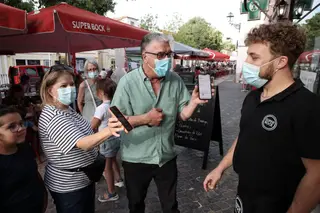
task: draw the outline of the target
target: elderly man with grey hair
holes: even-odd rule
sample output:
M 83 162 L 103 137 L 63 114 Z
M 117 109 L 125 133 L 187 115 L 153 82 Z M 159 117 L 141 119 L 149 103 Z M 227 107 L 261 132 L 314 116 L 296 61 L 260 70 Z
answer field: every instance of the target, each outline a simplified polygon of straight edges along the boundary
M 98 98 L 96 94 L 96 81 L 98 77 L 100 71 L 98 63 L 93 59 L 87 59 L 84 66 L 85 81 L 82 82 L 79 87 L 77 102 L 80 112 L 85 119 L 90 122 L 93 117 L 95 110 L 96 106 L 100 105 L 102 103 Z
M 121 134 L 121 152 L 130 213 L 143 213 L 145 210 L 145 199 L 150 182 L 153 178 L 157 186 L 162 209 L 166 213 L 175 213 L 179 212 L 176 196 L 177 178 L 177 171 L 176 154 L 173 149 L 174 145 L 174 133 L 176 118 L 178 116 L 183 120 L 187 119 L 192 115 L 198 104 L 207 102 L 199 99 L 198 89 L 196 86 L 191 97 L 181 78 L 175 72 L 170 72 L 173 53 L 170 47 L 168 38 L 162 34 L 156 33 L 150 33 L 143 38 L 141 45 L 141 52 L 143 61 L 141 67 L 123 76 L 119 83 L 111 105 L 118 107 L 122 113 L 128 116 L 128 120 L 135 129 L 127 134 Z

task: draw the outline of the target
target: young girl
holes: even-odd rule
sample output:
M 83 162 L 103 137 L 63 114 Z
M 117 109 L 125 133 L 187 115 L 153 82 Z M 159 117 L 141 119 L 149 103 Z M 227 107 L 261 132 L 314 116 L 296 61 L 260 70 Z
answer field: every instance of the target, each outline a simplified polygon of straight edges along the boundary
M 97 198 L 101 202 L 114 201 L 119 199 L 119 197 L 115 190 L 115 185 L 119 187 L 123 187 L 123 182 L 121 178 L 120 173 L 119 166 L 116 159 L 117 153 L 120 147 L 120 138 L 112 137 L 100 145 L 100 152 L 106 157 L 106 161 L 105 176 L 108 188 L 108 191 L 102 195 Z M 96 92 L 99 99 L 103 101 L 103 103 L 97 107 L 94 116 L 92 120 L 91 125 L 93 129 L 97 129 L 99 126 L 99 131 L 107 127 L 108 121 L 111 116 L 108 111 L 112 99 L 116 89 L 116 83 L 110 79 L 106 78 L 97 80 L 97 90 Z M 116 184 L 114 181 L 116 178 Z
M 14 108 L 1 105 L 0 108 L 0 182 L 0 213 L 19 213 L 23 212 L 28 213 L 40 213 L 45 212 L 45 209 L 47 200 L 45 187 L 41 177 L 37 169 L 37 164 L 34 158 L 33 152 L 28 144 L 24 143 L 26 134 L 26 128 L 25 128 L 21 117 L 17 110 Z

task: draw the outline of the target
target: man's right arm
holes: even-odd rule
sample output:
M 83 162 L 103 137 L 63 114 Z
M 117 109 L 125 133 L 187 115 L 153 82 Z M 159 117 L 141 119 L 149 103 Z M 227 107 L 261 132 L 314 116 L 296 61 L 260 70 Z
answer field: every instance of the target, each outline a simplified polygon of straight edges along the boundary
M 235 148 L 237 144 L 238 140 L 238 137 L 237 137 L 230 148 L 225 156 L 222 160 L 217 167 L 217 169 L 221 171 L 222 173 L 228 168 L 231 166 L 232 166 L 233 159 Z
M 148 118 L 147 113 L 139 115 L 133 115 L 133 110 L 130 101 L 130 95 L 128 94 L 128 90 L 126 86 L 128 85 L 126 81 L 126 77 L 125 76 L 120 79 L 120 80 L 117 86 L 117 88 L 113 98 L 111 106 L 116 106 L 123 113 L 126 118 L 128 118 L 129 123 L 134 127 L 145 125 L 147 125 L 149 122 Z
M 203 188 L 204 186 L 205 191 L 216 188 L 217 185 L 221 178 L 224 171 L 232 165 L 233 157 L 235 149 L 236 146 L 238 141 L 238 137 L 237 137 L 232 145 L 223 159 L 216 168 L 209 173 L 206 177 L 203 183 Z
M 127 116 L 128 118 L 129 123 L 134 127 L 142 126 L 144 125 L 148 125 L 150 121 L 150 118 L 149 120 L 146 112 L 145 114 L 132 116 Z

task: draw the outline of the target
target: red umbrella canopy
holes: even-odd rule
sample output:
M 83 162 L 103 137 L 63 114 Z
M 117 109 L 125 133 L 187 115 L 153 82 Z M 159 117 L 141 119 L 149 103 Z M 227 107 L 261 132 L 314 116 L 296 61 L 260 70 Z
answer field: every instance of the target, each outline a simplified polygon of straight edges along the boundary
M 298 62 L 303 63 L 311 63 L 313 58 L 319 56 L 320 54 L 320 50 L 315 50 L 311 51 L 304 52 L 299 56 L 298 61 Z
M 143 36 L 149 32 L 147 31 L 91 12 L 63 3 L 60 4 L 29 13 L 27 17 L 28 23 L 28 34 L 19 36 L 4 38 L 0 38 L 0 43 L 5 44 L 4 47 L 0 47 L 0 51 L 7 50 L 11 50 L 16 53 L 33 52 L 77 52 L 104 49 L 119 48 L 139 46 Z
M 0 36 L 6 36 L 25 33 L 27 28 L 26 15 L 27 17 L 26 11 L 21 10 L 4 4 L 0 3 Z
M 206 48 L 202 50 L 204 51 L 210 54 L 209 60 L 210 59 L 211 60 L 222 61 L 226 60 L 230 58 L 230 56 L 219 52 L 214 50 L 208 49 L 210 48 Z

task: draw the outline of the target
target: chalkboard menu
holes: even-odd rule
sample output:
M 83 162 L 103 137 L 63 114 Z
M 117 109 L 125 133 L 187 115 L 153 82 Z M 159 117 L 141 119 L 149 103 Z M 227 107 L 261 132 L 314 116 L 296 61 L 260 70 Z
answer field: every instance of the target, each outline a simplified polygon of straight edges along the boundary
M 178 119 L 176 123 L 175 140 L 175 144 L 185 146 L 202 151 L 206 151 L 208 145 L 206 142 L 210 142 L 212 125 L 213 125 L 213 120 L 214 100 L 210 100 L 208 103 L 198 107 L 195 111 L 192 117 L 186 121 L 181 121 L 183 120 Z
M 191 85 L 195 85 L 195 73 L 193 72 L 182 72 L 178 73 L 180 77 L 181 77 L 184 82 L 186 86 Z
M 219 89 L 220 88 L 216 87 L 215 95 L 208 103 L 198 106 L 191 118 L 186 121 L 183 121 L 177 118 L 175 133 L 175 144 L 178 145 L 194 149 L 199 150 L 204 152 L 204 156 L 202 168 L 205 169 L 206 167 L 210 144 L 211 140 L 219 142 L 220 154 L 223 155 L 222 133 L 221 128 L 220 103 L 219 105 Z

